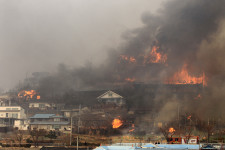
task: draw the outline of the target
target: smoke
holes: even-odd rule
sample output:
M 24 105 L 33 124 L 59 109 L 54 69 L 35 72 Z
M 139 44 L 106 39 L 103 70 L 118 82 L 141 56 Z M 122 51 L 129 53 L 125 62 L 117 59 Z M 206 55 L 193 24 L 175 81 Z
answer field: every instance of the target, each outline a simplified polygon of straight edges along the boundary
M 89 62 L 82 67 L 70 69 L 64 65 L 60 65 L 58 72 L 51 76 L 40 80 L 38 88 L 41 93 L 55 93 L 60 94 L 70 90 L 81 90 L 114 88 L 124 83 L 126 78 L 135 78 L 137 82 L 154 83 L 163 83 L 166 78 L 171 76 L 180 69 L 185 63 L 191 75 L 200 76 L 204 72 L 208 80 L 208 87 L 203 91 L 204 95 L 200 102 L 200 107 L 196 109 L 189 107 L 193 101 L 188 102 L 188 98 L 184 98 L 186 106 L 185 110 L 200 112 L 206 110 L 208 111 L 203 116 L 214 115 L 219 116 L 219 113 L 224 114 L 223 105 L 225 96 L 223 92 L 225 88 L 224 75 L 225 66 L 224 59 L 225 54 L 224 49 L 224 34 L 225 30 L 224 26 L 225 8 L 224 10 L 225 1 L 215 0 L 192 0 L 186 1 L 175 0 L 165 3 L 163 8 L 159 10 L 157 14 L 145 13 L 142 16 L 143 26 L 139 28 L 125 32 L 122 36 L 125 42 L 115 49 L 108 50 L 108 55 L 102 65 L 96 66 Z M 145 58 L 144 55 L 148 54 L 155 45 L 160 47 L 159 51 L 167 55 L 167 59 L 166 64 L 158 63 L 143 64 Z M 166 102 L 161 108 L 159 118 L 174 118 L 176 115 L 170 112 L 171 116 L 167 117 L 168 112 L 177 110 L 175 106 L 178 100 L 171 100 L 172 98 L 165 98 Z M 120 55 L 125 55 L 131 57 L 135 57 L 136 63 L 131 63 L 125 60 L 120 60 Z M 50 88 L 51 92 L 47 92 Z M 159 101 L 157 97 L 155 101 Z

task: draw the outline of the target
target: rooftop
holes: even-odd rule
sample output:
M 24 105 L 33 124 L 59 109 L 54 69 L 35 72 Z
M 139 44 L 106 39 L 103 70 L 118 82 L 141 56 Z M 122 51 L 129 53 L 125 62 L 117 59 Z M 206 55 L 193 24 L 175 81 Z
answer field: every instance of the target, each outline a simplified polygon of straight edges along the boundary
M 40 119 L 47 118 L 65 118 L 63 116 L 52 114 L 36 114 L 33 116 L 29 118 L 34 119 L 35 119 L 42 118 Z

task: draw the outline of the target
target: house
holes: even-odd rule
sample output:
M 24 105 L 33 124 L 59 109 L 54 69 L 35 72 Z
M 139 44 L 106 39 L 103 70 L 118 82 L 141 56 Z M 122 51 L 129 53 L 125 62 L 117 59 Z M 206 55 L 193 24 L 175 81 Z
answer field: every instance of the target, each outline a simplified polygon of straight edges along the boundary
M 36 101 L 34 102 L 30 102 L 29 104 L 29 108 L 34 108 L 42 110 L 45 110 L 49 108 L 52 108 L 52 105 L 46 102 Z
M 67 118 L 64 117 L 59 115 L 51 114 L 35 114 L 34 116 L 30 117 L 30 128 L 31 130 L 35 129 L 39 129 L 52 130 L 65 131 L 70 130 L 70 123 Z
M 63 115 L 64 116 L 68 118 L 75 116 L 78 116 L 80 111 L 80 109 L 62 109 L 61 111 Z
M 109 91 L 106 92 L 98 97 L 97 98 L 100 103 L 109 104 L 115 104 L 120 106 L 124 104 L 125 104 L 125 102 L 123 98 L 123 97 L 118 94 L 114 92 L 109 90 Z
M 32 101 L 33 100 L 29 101 L 29 108 L 32 109 L 48 110 L 50 109 L 55 110 L 60 110 L 64 108 L 65 104 L 61 104 L 49 103 L 42 100 L 43 101 L 38 100 L 34 100 Z
M 25 129 L 26 127 L 26 116 L 25 111 L 22 107 L 18 106 L 1 106 L 0 109 L 0 126 L 3 127 L 16 127 L 20 129 Z

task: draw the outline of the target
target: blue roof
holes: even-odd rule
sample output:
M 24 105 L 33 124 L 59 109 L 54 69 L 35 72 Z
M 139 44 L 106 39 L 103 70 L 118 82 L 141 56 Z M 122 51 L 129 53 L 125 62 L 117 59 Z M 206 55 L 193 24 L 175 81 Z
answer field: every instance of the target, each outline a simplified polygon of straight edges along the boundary
M 38 118 L 49 118 L 53 116 L 55 116 L 55 114 L 36 114 L 33 116 L 29 118 L 35 118 L 33 119 Z
M 146 144 L 148 145 L 144 145 L 143 148 L 154 148 L 159 147 L 153 144 Z
M 157 144 L 157 146 L 162 147 L 168 149 L 199 149 L 199 145 L 195 144 Z

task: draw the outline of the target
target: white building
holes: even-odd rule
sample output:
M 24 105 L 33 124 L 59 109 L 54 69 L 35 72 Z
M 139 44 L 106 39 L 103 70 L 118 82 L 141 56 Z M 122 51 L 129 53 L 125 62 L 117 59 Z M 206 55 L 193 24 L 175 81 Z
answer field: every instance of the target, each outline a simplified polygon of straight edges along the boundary
M 25 111 L 22 107 L 18 106 L 3 106 L 5 107 L 0 107 L 0 126 L 3 127 L 11 126 L 12 127 L 17 127 L 19 129 L 24 129 L 24 125 L 26 126 L 28 126 L 24 124 L 26 124 L 26 118 L 27 120 L 26 116 Z
M 51 104 L 44 102 L 30 102 L 29 104 L 29 108 L 35 108 L 43 110 L 45 110 L 52 107 Z
M 26 119 L 26 116 L 25 111 L 22 107 L 18 106 L 7 106 L 3 107 L 0 107 L 0 118 L 7 118 L 22 119 Z
M 54 130 L 65 131 L 71 130 L 70 129 L 70 121 L 69 123 L 68 118 L 58 115 L 52 114 L 35 114 L 34 116 L 30 117 L 30 128 L 31 130 L 36 129 Z

